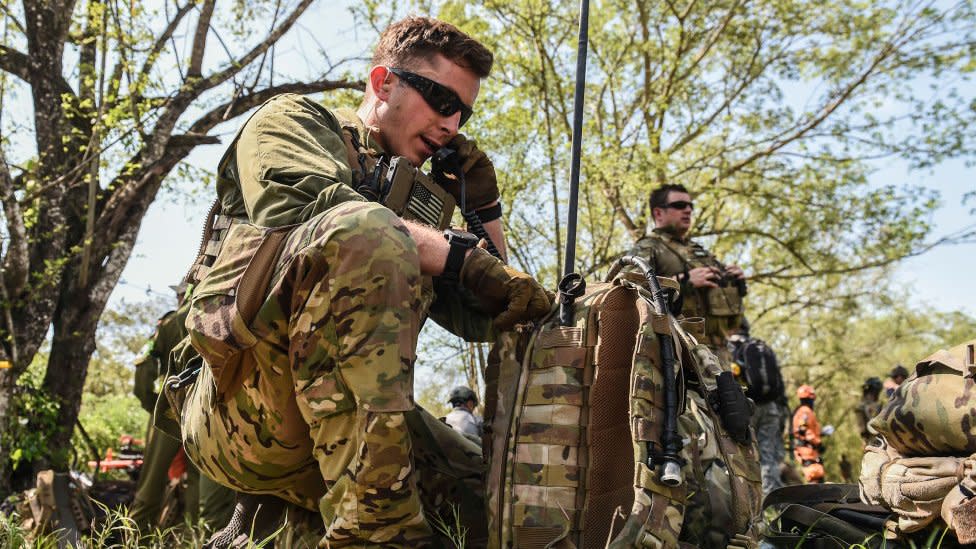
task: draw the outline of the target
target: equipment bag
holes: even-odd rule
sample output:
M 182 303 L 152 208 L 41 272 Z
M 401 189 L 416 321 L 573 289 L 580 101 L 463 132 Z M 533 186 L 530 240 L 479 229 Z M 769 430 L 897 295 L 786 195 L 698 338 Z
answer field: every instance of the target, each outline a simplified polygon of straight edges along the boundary
M 746 395 L 758 404 L 774 401 L 779 398 L 785 396 L 785 387 L 782 375 L 774 352 L 765 342 L 757 338 L 750 337 L 736 346 L 732 354 L 733 361 L 738 364 L 747 386 Z
M 976 402 L 970 397 L 976 390 L 974 358 L 976 340 L 971 340 L 946 350 L 940 350 L 917 363 L 911 376 L 905 380 L 876 417 L 871 420 L 870 425 L 883 439 L 903 457 L 928 456 L 967 456 L 976 452 Z
M 576 302 L 571 325 L 561 326 L 555 311 L 532 332 L 502 334 L 492 351 L 486 371 L 486 417 L 485 454 L 490 463 L 487 486 L 490 546 L 523 549 L 553 547 L 677 547 L 681 544 L 700 547 L 752 547 L 761 494 L 758 453 L 747 426 L 745 443 L 734 442 L 716 410 L 720 408 L 718 375 L 723 371 L 714 355 L 685 331 L 670 315 L 656 313 L 642 277 L 623 273 L 608 283 L 592 284 Z M 665 483 L 661 476 L 661 465 L 664 400 L 659 338 L 673 338 L 677 356 L 678 430 L 682 440 L 680 482 Z M 677 289 L 674 280 L 660 279 L 661 284 Z M 744 403 L 741 392 L 726 371 L 726 376 Z
M 817 549 L 845 549 L 849 547 L 879 548 L 893 546 L 884 539 L 885 522 L 891 513 L 884 507 L 862 503 L 858 497 L 858 485 L 842 484 L 810 484 L 789 486 L 772 491 L 763 502 L 764 514 L 767 509 L 775 510 L 775 514 L 767 525 L 764 542 L 776 548 L 791 549 L 798 547 Z

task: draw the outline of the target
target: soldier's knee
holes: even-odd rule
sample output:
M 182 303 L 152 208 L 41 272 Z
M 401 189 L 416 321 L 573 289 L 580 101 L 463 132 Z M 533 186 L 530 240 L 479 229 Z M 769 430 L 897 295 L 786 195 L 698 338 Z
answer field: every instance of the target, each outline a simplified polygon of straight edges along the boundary
M 333 250 L 339 258 L 347 260 L 359 258 L 365 263 L 374 265 L 382 269 L 384 264 L 388 264 L 403 276 L 419 275 L 419 258 L 416 245 L 403 221 L 387 208 L 372 202 L 356 202 L 340 205 L 334 209 L 329 238 L 330 244 L 337 247 Z

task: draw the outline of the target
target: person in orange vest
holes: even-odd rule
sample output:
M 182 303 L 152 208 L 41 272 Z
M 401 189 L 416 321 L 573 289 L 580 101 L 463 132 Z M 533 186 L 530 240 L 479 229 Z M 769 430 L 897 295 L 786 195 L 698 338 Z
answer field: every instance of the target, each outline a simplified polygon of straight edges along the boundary
M 810 483 L 823 483 L 825 473 L 820 454 L 822 449 L 821 433 L 821 427 L 814 412 L 815 392 L 813 387 L 809 385 L 801 385 L 796 392 L 801 404 L 795 411 L 792 418 L 792 431 L 794 439 L 794 456 L 802 465 L 805 482 Z

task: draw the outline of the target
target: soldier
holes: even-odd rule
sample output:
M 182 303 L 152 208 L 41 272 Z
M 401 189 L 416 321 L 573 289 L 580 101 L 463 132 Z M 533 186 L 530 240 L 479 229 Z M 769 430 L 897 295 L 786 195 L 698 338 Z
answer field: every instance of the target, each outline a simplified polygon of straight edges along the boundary
M 785 428 L 790 415 L 782 375 L 775 355 L 764 341 L 750 337 L 748 320 L 743 316 L 740 328 L 729 336 L 728 348 L 733 361 L 733 373 L 747 388 L 746 394 L 755 404 L 755 410 L 752 415 L 752 425 L 756 435 L 761 465 L 763 494 L 767 495 L 772 491 L 784 485 L 781 473 L 781 467 L 785 459 L 784 438 Z
M 482 433 L 482 419 L 473 413 L 478 404 L 478 398 L 475 392 L 467 386 L 458 386 L 451 390 L 449 397 L 449 403 L 453 406 L 453 410 L 446 416 L 445 422 L 454 429 L 480 445 Z
M 890 399 L 894 393 L 905 380 L 909 374 L 908 370 L 902 365 L 898 363 L 891 371 L 888 378 L 884 382 L 884 389 L 886 398 Z
M 181 442 L 163 433 L 153 426 L 153 420 L 150 416 L 143 462 L 130 515 L 142 533 L 147 533 L 154 528 L 164 526 L 158 523 L 166 489 L 169 482 L 168 472 L 171 464 L 182 450 Z M 158 320 L 156 330 L 150 341 L 147 352 L 135 367 L 134 393 L 145 410 L 152 416 L 159 394 L 156 388 L 157 380 L 167 372 L 169 356 L 174 347 L 182 338 L 185 331 L 183 326 L 190 303 L 183 300 L 183 287 L 174 287 L 181 304 L 177 311 L 169 311 Z M 212 528 L 221 527 L 230 519 L 234 501 L 233 492 L 200 475 L 192 464 L 186 463 L 187 484 L 183 497 L 184 516 L 192 523 L 196 523 L 199 516 Z
M 881 380 L 877 377 L 870 377 L 862 384 L 862 397 L 854 411 L 855 421 L 860 435 L 864 444 L 868 444 L 875 436 L 869 431 L 869 424 L 872 418 L 876 416 L 881 410 L 881 403 L 879 399 L 883 384 Z
M 648 259 L 658 276 L 677 277 L 681 287 L 682 304 L 681 314 L 686 317 L 701 317 L 705 319 L 703 341 L 727 364 L 729 359 L 726 343 L 728 335 L 740 325 L 743 310 L 742 297 L 746 294 L 745 275 L 742 269 L 735 265 L 725 265 L 701 245 L 688 238 L 694 206 L 691 197 L 686 188 L 678 184 L 666 184 L 651 192 L 650 203 L 655 227 L 651 233 L 638 240 L 628 254 Z
M 804 480 L 808 483 L 823 483 L 825 473 L 820 454 L 822 450 L 821 427 L 813 409 L 816 396 L 813 387 L 805 384 L 800 386 L 797 391 L 797 396 L 800 401 L 800 405 L 794 412 L 792 422 L 792 431 L 794 439 L 794 454 L 797 460 L 801 463 L 804 475 Z
M 459 503 L 475 531 L 484 520 L 483 502 L 466 506 L 460 491 L 481 489 L 482 459 L 477 446 L 414 405 L 413 368 L 417 336 L 427 311 L 440 324 L 469 340 L 488 340 L 494 327 L 503 330 L 546 313 L 550 298 L 535 280 L 494 258 L 465 233 L 438 230 L 398 218 L 390 209 L 364 199 L 355 189 L 369 177 L 374 158 L 392 154 L 417 167 L 448 143 L 457 149 L 466 170 L 466 206 L 477 213 L 497 246 L 502 244 L 497 184 L 489 158 L 457 133 L 469 118 L 483 78 L 490 73 L 492 52 L 450 24 L 424 17 L 409 17 L 390 26 L 381 36 L 366 81 L 365 97 L 358 110 L 330 110 L 305 97 L 288 94 L 270 99 L 246 122 L 218 168 L 217 190 L 222 218 L 232 220 L 211 268 L 195 291 L 187 323 L 194 346 L 205 359 L 218 351 L 203 334 L 214 325 L 224 326 L 244 340 L 239 362 L 209 363 L 188 393 L 183 413 L 183 434 L 188 455 L 207 474 L 223 484 L 251 494 L 273 494 L 305 508 L 320 511 L 326 527 L 322 545 L 411 547 L 435 543 L 431 520 L 439 505 Z M 292 226 L 278 253 L 270 284 L 252 322 L 233 317 L 235 278 L 222 278 L 251 260 L 266 228 Z

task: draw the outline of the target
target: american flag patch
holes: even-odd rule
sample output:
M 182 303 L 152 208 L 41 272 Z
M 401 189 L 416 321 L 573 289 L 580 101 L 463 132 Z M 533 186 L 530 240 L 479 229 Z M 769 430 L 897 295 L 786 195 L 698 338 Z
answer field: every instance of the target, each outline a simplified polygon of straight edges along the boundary
M 411 214 L 418 220 L 435 227 L 439 225 L 440 219 L 444 206 L 444 202 L 422 184 L 414 184 L 406 209 Z

